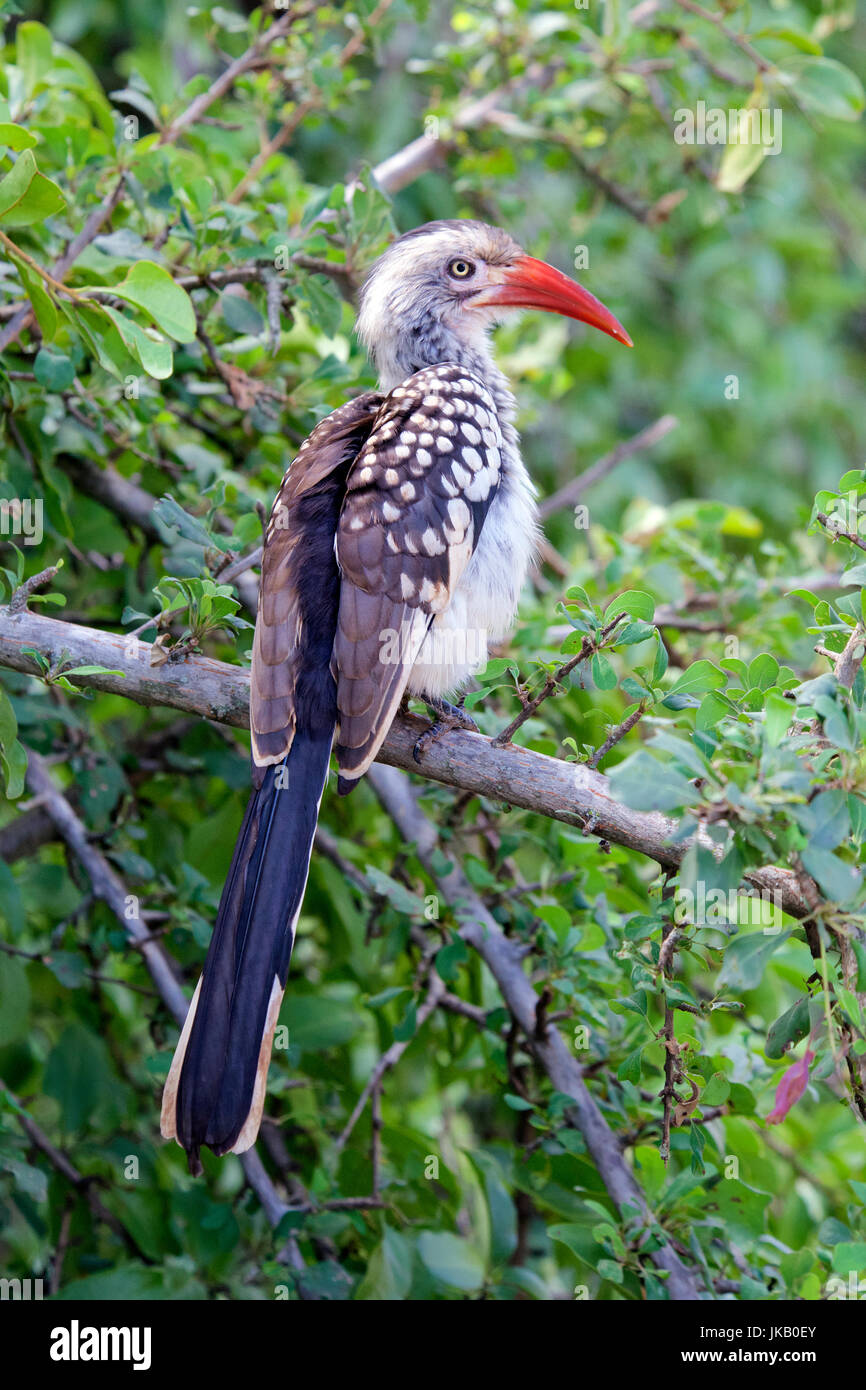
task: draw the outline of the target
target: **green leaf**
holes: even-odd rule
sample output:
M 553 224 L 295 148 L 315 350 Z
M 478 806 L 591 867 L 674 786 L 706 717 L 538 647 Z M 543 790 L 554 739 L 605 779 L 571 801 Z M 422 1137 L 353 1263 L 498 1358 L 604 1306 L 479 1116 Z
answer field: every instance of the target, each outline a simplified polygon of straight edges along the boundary
M 609 660 L 601 653 L 595 653 L 592 658 L 591 667 L 593 681 L 599 690 L 610 690 L 615 688 L 618 680 L 616 672 Z
M 753 990 L 760 984 L 767 966 L 773 954 L 790 936 L 791 932 L 781 932 L 775 935 L 759 932 L 738 935 L 726 949 L 722 968 L 717 981 L 717 989 L 730 988 L 737 992 Z
M 861 883 L 861 875 L 855 866 L 842 860 L 829 850 L 816 847 L 810 843 L 801 853 L 801 858 L 806 871 L 814 878 L 825 897 L 834 902 L 847 903 L 858 893 Z
M 850 942 L 857 964 L 857 976 L 855 984 L 855 990 L 859 993 L 866 993 L 866 946 L 856 938 L 851 938 Z
M 0 914 L 8 923 L 14 936 L 24 932 L 26 919 L 24 904 L 19 883 L 8 864 L 0 857 Z
M 47 1175 L 39 1169 L 31 1165 L 11 1157 L 0 1154 L 0 1169 L 9 1173 L 13 1180 L 17 1189 L 38 1203 L 46 1201 L 48 1191 Z
M 75 378 L 75 367 L 70 358 L 58 350 L 44 345 L 37 354 L 34 363 L 34 373 L 38 382 L 49 391 L 60 392 L 71 386 Z
M 801 824 L 808 834 L 810 847 L 814 849 L 833 850 L 849 838 L 851 831 L 851 825 L 848 804 L 848 797 L 842 789 L 832 788 L 818 794 L 804 810 L 801 816 Z
M 0 1046 L 4 1046 L 26 1035 L 28 1029 L 30 1002 L 30 989 L 28 975 L 26 969 L 19 960 L 4 953 L 0 955 Z
M 533 1110 L 534 1107 L 532 1103 L 519 1095 L 511 1093 L 505 1093 L 504 1098 L 506 1105 L 513 1110 L 518 1111 L 526 1111 Z
M 795 704 L 776 693 L 770 693 L 767 698 L 764 709 L 764 722 L 765 736 L 767 743 L 770 747 L 778 747 L 782 742 L 788 730 L 795 713 Z
M 656 630 L 653 624 L 640 620 L 636 620 L 617 629 L 615 636 L 615 643 L 617 647 L 628 645 L 634 645 L 655 638 Z
M 15 265 L 31 304 L 44 340 L 49 342 L 53 340 L 57 331 L 58 315 L 55 303 L 42 281 L 21 258 L 10 252 L 8 257 Z
M 110 286 L 86 286 L 80 293 L 105 294 L 122 299 L 144 310 L 160 329 L 180 344 L 194 341 L 196 333 L 195 315 L 191 301 L 186 291 L 175 283 L 164 268 L 149 260 L 137 261 L 119 284 Z
M 788 1049 L 808 1034 L 810 1029 L 810 1011 L 808 998 L 800 998 L 769 1027 L 765 1048 L 766 1055 L 773 1060 L 780 1059 Z
M 655 603 L 651 595 L 643 591 L 635 590 L 627 590 L 614 599 L 605 611 L 603 620 L 606 627 L 617 614 L 626 613 L 636 619 L 651 622 L 655 609 Z
M 771 146 L 760 141 L 753 141 L 747 138 L 748 132 L 749 113 L 746 107 L 739 118 L 740 126 L 745 128 L 745 135 L 738 139 L 729 139 L 725 146 L 715 180 L 716 187 L 723 193 L 738 194 L 764 161 L 768 154 Z
M 257 336 L 264 332 L 266 326 L 264 320 L 256 307 L 249 299 L 242 295 L 224 292 L 220 299 L 220 306 L 223 318 L 227 326 L 235 333 L 246 336 Z
M 803 53 L 820 55 L 822 51 L 820 45 L 806 35 L 788 27 L 774 26 L 767 26 L 751 33 L 751 39 L 756 40 L 768 38 L 788 43 Z
M 730 1092 L 730 1081 L 724 1072 L 717 1072 L 712 1075 L 701 1093 L 700 1100 L 701 1107 L 714 1107 L 724 1104 L 728 1099 Z
M 573 920 L 572 915 L 568 910 L 559 904 L 542 904 L 536 908 L 537 916 L 550 927 L 560 946 L 564 946 L 567 935 L 571 929 Z
M 328 337 L 333 337 L 339 328 L 342 318 L 342 303 L 338 294 L 331 282 L 322 275 L 306 275 L 298 282 L 297 289 L 300 299 L 304 302 L 313 324 Z
M 57 950 L 45 956 L 44 962 L 59 981 L 67 988 L 79 988 L 87 978 L 87 964 L 85 958 L 79 954 L 73 952 Z
M 415 1034 L 417 1030 L 417 1006 L 415 1000 L 411 999 L 408 1003 L 401 1019 L 394 1029 L 394 1040 L 400 1042 L 408 1042 Z
M 866 1264 L 866 1242 L 841 1242 L 834 1247 L 832 1265 L 835 1273 L 843 1276 L 853 1272 L 861 1276 Z
M 459 969 L 469 958 L 469 951 L 461 939 L 457 938 L 440 949 L 435 958 L 435 965 L 437 972 L 442 979 L 450 983 L 458 979 Z
M 665 692 L 666 699 L 673 695 L 692 695 L 722 688 L 726 683 L 726 676 L 718 667 L 708 660 L 702 659 L 695 662 L 685 670 L 670 689 Z
M 354 1296 L 356 1301 L 400 1301 L 407 1298 L 411 1286 L 413 1255 L 412 1247 L 406 1237 L 386 1224 L 382 1239 L 374 1249 L 368 1261 L 366 1272 Z
M 133 1300 L 137 1302 L 165 1299 L 176 1299 L 180 1296 L 176 1289 L 166 1285 L 164 1270 L 160 1268 L 134 1264 L 118 1265 L 111 1269 L 66 1283 L 56 1296 L 60 1300 L 87 1300 L 103 1302 Z M 190 1297 L 199 1296 L 192 1291 Z
M 24 21 L 18 27 L 15 34 L 15 59 L 23 80 L 25 94 L 29 97 L 33 96 L 37 88 L 45 80 L 53 65 L 53 43 L 50 31 L 43 25 L 34 21 Z
M 618 1079 L 622 1081 L 628 1081 L 636 1085 L 640 1083 L 642 1064 L 642 1048 L 638 1048 L 629 1054 L 618 1067 L 617 1074 Z
M 11 122 L 0 122 L 0 145 L 13 150 L 18 151 L 31 148 L 37 144 L 36 137 L 22 126 Z
M 0 223 L 12 227 L 26 227 L 56 214 L 65 207 L 66 201 L 58 185 L 40 173 L 31 149 L 25 149 L 19 156 L 11 171 L 0 182 Z
M 418 1253 L 425 1266 L 432 1275 L 446 1285 L 471 1293 L 481 1288 L 484 1282 L 484 1266 L 478 1254 L 466 1239 L 448 1232 L 423 1231 L 418 1238 Z
M 610 774 L 611 788 L 616 799 L 634 810 L 642 811 L 653 810 L 667 811 L 693 804 L 699 796 L 692 784 L 677 769 L 654 758 L 644 750 L 640 750 L 613 768 Z
M 157 380 L 165 380 L 173 374 L 173 353 L 170 345 L 162 341 L 155 341 L 135 321 L 106 305 L 104 311 L 114 323 L 125 345 L 141 365 L 147 374 Z
M 652 674 L 652 685 L 658 685 L 668 668 L 669 660 L 668 653 L 660 634 L 659 632 L 657 635 L 657 643 Z
M 836 61 L 822 57 L 802 56 L 786 60 L 780 77 L 793 87 L 797 98 L 805 109 L 830 118 L 849 121 L 858 119 L 866 103 L 862 84 L 851 69 Z
M 125 673 L 118 669 L 107 668 L 97 664 L 86 665 L 64 668 L 62 673 L 64 676 L 101 675 L 110 675 L 123 677 Z
M 757 687 L 760 691 L 765 691 L 775 684 L 778 676 L 779 664 L 770 654 L 761 654 L 751 662 L 748 672 L 748 684 L 752 687 Z
M 26 754 L 22 745 L 17 740 L 17 722 L 12 705 L 6 692 L 0 686 L 0 758 L 6 785 L 6 797 L 11 800 L 17 799 L 23 791 L 27 764 Z
M 288 1025 L 290 1046 L 305 1051 L 321 1051 L 346 1043 L 356 1034 L 358 1025 L 358 1010 L 355 1004 L 322 995 L 302 995 L 289 993 L 282 1012 L 282 1021 Z
M 400 913 L 406 916 L 423 919 L 425 903 L 421 897 L 413 893 L 397 880 L 375 866 L 368 865 L 365 873 L 372 890 L 383 897 Z
M 66 1134 L 82 1130 L 101 1103 L 112 1082 L 107 1050 L 101 1038 L 79 1022 L 74 1022 L 64 1030 L 48 1058 L 45 1069 L 44 1091 L 60 1103 L 61 1125 Z
M 115 324 L 102 306 L 81 301 L 72 306 L 60 303 L 63 315 L 77 328 L 93 351 L 101 367 L 122 381 L 127 377 L 137 375 L 140 364 L 127 348 Z
M 509 1259 L 517 1247 L 518 1237 L 517 1212 L 511 1195 L 501 1177 L 499 1166 L 492 1156 L 480 1150 L 474 1150 L 468 1156 L 482 1178 L 489 1212 L 491 1233 L 490 1256 L 493 1263 L 500 1263 Z

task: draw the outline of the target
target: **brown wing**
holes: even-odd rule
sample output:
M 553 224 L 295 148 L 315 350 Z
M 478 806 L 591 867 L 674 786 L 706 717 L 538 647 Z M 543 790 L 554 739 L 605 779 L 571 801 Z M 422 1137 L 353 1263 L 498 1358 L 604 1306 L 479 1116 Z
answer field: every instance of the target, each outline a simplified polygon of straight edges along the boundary
M 257 620 L 252 655 L 250 716 L 254 766 L 261 767 L 281 761 L 291 746 L 298 717 L 299 680 L 306 681 L 309 695 L 302 717 L 329 716 L 325 704 L 334 712 L 333 684 L 329 669 L 339 592 L 339 579 L 334 548 L 334 538 L 345 491 L 347 474 L 371 430 L 382 396 L 370 391 L 347 403 L 321 422 L 302 445 L 283 480 L 270 515 L 263 556 Z M 322 674 L 331 690 L 317 692 L 313 681 Z
M 340 598 L 332 667 L 337 684 L 339 722 L 337 757 L 342 779 L 359 778 L 374 760 L 400 702 L 414 659 L 435 616 L 446 608 L 477 543 L 483 522 L 500 480 L 502 442 L 494 402 L 481 380 L 461 367 L 444 363 L 417 373 L 390 394 L 378 412 L 370 435 L 348 477 L 346 496 L 338 526 L 336 548 L 341 575 Z

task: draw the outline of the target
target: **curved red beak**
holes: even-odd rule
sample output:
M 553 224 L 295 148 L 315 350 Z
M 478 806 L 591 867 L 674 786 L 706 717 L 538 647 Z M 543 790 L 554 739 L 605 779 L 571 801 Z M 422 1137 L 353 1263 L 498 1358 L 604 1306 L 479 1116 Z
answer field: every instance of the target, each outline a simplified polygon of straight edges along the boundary
M 591 293 L 550 265 L 528 255 L 524 255 L 502 269 L 502 282 L 482 291 L 474 302 L 482 305 L 533 308 L 561 314 L 586 323 L 601 330 L 627 346 L 632 347 L 633 343 L 628 333 L 610 311 Z

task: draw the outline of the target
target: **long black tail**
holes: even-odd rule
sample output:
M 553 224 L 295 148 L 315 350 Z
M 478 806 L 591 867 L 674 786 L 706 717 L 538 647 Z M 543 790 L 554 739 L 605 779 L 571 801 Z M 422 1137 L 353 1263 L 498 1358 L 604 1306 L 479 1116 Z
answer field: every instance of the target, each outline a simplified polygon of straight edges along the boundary
M 296 924 L 305 891 L 320 802 L 328 772 L 332 737 L 298 731 L 284 763 L 263 769 L 263 781 L 250 797 L 222 897 L 204 968 L 189 1010 L 164 1091 L 161 1122 L 162 1136 L 176 1139 L 187 1152 L 191 1172 L 200 1172 L 199 1148 L 204 1144 L 218 1154 L 246 1151 L 255 1140 L 261 1120 L 271 1048 L 288 972 Z

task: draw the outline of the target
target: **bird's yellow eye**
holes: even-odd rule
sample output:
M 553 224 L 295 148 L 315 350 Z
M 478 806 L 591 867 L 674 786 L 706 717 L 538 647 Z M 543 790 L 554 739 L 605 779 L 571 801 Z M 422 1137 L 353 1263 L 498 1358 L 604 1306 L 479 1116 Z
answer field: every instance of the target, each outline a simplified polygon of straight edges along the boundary
M 474 273 L 475 267 L 473 263 L 461 258 L 458 258 L 451 261 L 448 265 L 447 269 L 450 276 L 456 279 L 466 279 Z

